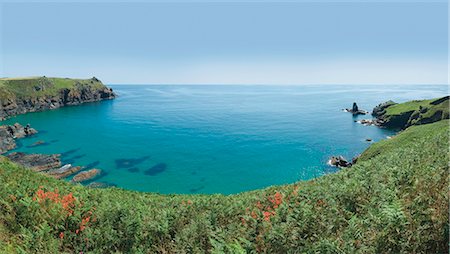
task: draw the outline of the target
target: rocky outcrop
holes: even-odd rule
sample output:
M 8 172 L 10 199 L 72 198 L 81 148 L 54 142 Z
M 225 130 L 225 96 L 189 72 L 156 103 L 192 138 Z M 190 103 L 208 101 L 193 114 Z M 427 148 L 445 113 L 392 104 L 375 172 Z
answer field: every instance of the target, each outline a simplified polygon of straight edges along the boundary
M 0 154 L 2 154 L 6 152 L 15 148 L 16 148 L 16 144 L 15 139 L 20 138 L 22 138 L 36 134 L 37 132 L 35 129 L 31 128 L 29 124 L 24 127 L 18 123 L 13 124 L 15 125 L 6 125 L 0 126 Z
M 47 155 L 43 154 L 27 154 L 20 152 L 15 152 L 5 156 L 12 161 L 38 172 L 44 171 L 52 169 L 61 167 L 60 155 L 58 154 Z
M 328 164 L 328 165 L 342 168 L 345 167 L 349 167 L 353 164 L 352 163 L 347 161 L 343 156 L 333 156 L 329 159 Z
M 356 103 L 357 102 L 354 102 L 352 108 L 350 109 L 344 109 L 345 112 L 348 112 L 353 114 L 354 115 L 360 115 L 360 114 L 364 115 L 368 113 L 367 111 L 359 109 L 359 108 Z
M 386 113 L 385 109 L 389 107 L 390 106 L 397 104 L 391 100 L 388 101 L 383 103 L 382 103 L 378 105 L 374 108 L 372 112 L 372 116 L 377 117 L 382 115 Z
M 449 118 L 449 95 L 441 98 L 433 100 L 415 101 L 399 104 L 389 101 L 381 104 L 375 107 L 372 114 L 375 118 L 370 123 L 383 127 L 395 129 L 404 129 L 410 126 L 431 123 Z M 369 122 L 365 122 L 370 126 Z
M 71 164 L 67 164 L 58 169 L 50 170 L 47 173 L 48 175 L 53 177 L 57 179 L 65 178 L 82 170 L 82 167 L 78 166 L 73 167 Z
M 90 170 L 81 172 L 76 175 L 72 178 L 72 182 L 81 182 L 93 179 L 94 178 L 100 174 L 102 172 L 98 169 L 92 169 Z
M 19 114 L 54 109 L 68 105 L 77 105 L 82 103 L 91 102 L 115 98 L 116 96 L 112 89 L 105 86 L 95 77 L 89 80 L 52 79 L 41 77 L 41 78 L 18 80 L 8 80 L 8 85 L 4 86 L 0 92 L 0 119 Z M 16 92 L 19 86 L 24 86 L 24 92 L 20 93 Z M 68 84 L 64 86 L 58 84 Z

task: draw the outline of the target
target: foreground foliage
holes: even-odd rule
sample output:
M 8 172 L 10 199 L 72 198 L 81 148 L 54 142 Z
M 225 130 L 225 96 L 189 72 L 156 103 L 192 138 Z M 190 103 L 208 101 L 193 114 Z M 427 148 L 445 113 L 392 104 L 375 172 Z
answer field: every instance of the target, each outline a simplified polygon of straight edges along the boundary
M 113 252 L 136 253 L 255 253 L 259 252 L 274 253 L 304 252 L 309 253 L 442 253 L 448 252 L 448 202 L 449 120 L 443 120 L 435 123 L 411 127 L 393 138 L 373 145 L 365 151 L 355 166 L 313 180 L 232 195 L 162 195 L 129 191 L 114 188 L 108 189 L 92 189 L 52 179 L 13 164 L 5 159 L 0 162 L 0 253 L 44 253 L 77 252 L 108 253 Z

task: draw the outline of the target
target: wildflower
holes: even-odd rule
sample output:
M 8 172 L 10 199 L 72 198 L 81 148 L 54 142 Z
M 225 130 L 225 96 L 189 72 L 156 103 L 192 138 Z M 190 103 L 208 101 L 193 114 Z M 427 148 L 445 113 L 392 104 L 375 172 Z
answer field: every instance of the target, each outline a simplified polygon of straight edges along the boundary
M 64 237 L 64 233 L 62 232 L 60 232 L 59 237 L 61 239 L 65 238 Z
M 266 221 L 270 221 L 270 218 L 272 214 L 271 212 L 266 211 L 263 213 L 264 217 L 265 222 Z

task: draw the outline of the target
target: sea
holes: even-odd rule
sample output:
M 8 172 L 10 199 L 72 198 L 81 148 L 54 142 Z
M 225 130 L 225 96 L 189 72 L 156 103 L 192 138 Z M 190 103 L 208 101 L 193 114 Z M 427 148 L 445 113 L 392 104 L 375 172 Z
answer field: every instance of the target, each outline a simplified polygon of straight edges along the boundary
M 36 136 L 18 140 L 17 151 L 30 153 L 61 154 L 63 164 L 101 169 L 102 174 L 93 181 L 131 190 L 169 194 L 202 194 L 211 193 L 232 194 L 266 187 L 303 181 L 334 173 L 339 170 L 326 164 L 331 155 L 342 155 L 349 160 L 361 153 L 373 143 L 395 135 L 397 131 L 362 125 L 354 121 L 361 119 L 371 119 L 371 114 L 357 116 L 341 111 L 356 102 L 360 109 L 370 111 L 378 104 L 388 100 L 403 102 L 410 100 L 435 98 L 448 95 L 448 87 L 444 85 L 145 85 L 122 84 L 110 85 L 118 95 L 117 99 L 61 108 L 54 110 L 21 115 L 5 120 L 2 124 L 20 123 L 24 125 L 29 124 L 40 132 Z

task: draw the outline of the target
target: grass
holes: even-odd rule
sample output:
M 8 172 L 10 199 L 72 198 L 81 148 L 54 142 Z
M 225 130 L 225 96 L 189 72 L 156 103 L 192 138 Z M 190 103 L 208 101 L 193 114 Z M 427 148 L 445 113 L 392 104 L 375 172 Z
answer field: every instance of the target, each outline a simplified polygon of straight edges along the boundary
M 163 195 L 123 190 L 118 188 L 92 189 L 49 178 L 14 164 L 5 159 L 0 160 L 0 252 L 7 253 L 137 253 L 448 253 L 448 220 L 449 120 L 443 120 L 436 123 L 410 127 L 393 138 L 374 144 L 365 151 L 355 166 L 313 180 L 232 195 Z
M 92 79 L 78 79 L 60 78 L 38 77 L 24 77 L 22 78 L 4 78 L 0 79 L 0 99 L 13 99 L 18 98 L 23 99 L 36 98 L 48 96 L 55 96 L 59 94 L 62 89 L 68 89 L 77 86 L 89 85 L 94 89 L 100 89 L 105 86 L 100 81 Z

